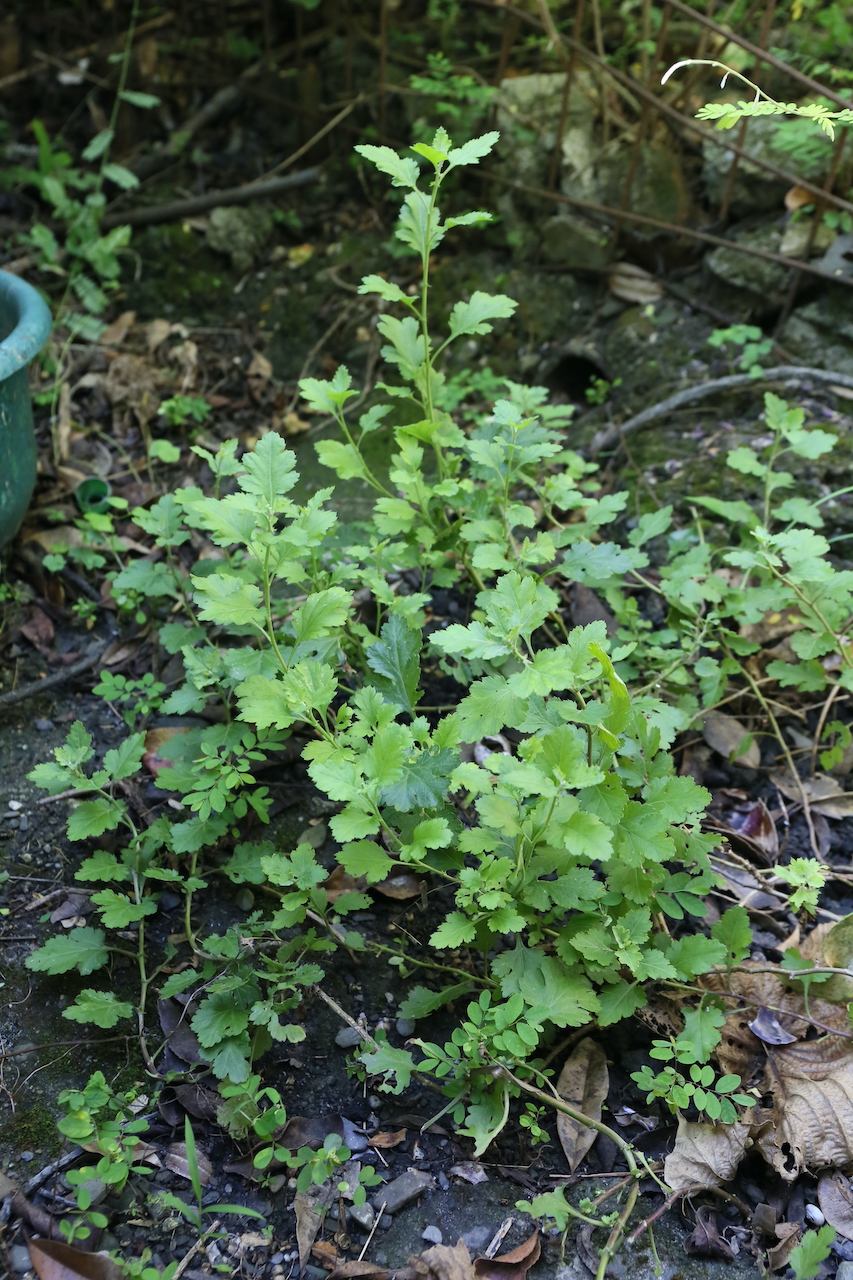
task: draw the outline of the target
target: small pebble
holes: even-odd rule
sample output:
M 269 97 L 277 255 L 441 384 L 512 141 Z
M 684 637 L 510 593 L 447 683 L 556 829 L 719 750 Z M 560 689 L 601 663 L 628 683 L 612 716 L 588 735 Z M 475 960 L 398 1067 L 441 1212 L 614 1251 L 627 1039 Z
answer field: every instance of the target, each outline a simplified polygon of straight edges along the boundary
M 298 844 L 306 843 L 316 850 L 319 850 L 325 842 L 328 831 L 328 827 L 323 823 L 312 826 L 308 826 L 298 837 Z
M 825 1222 L 825 1216 L 818 1206 L 813 1204 L 808 1204 L 805 1209 L 805 1216 L 806 1220 L 811 1227 L 821 1227 Z
M 250 911 L 254 904 L 255 898 L 254 893 L 249 888 L 242 888 L 237 894 L 235 900 L 237 907 L 242 911 Z
M 438 1245 L 442 1244 L 443 1238 L 441 1230 L 436 1226 L 428 1225 L 422 1233 L 422 1239 L 432 1244 Z
M 362 1037 L 356 1029 L 349 1026 L 344 1026 L 337 1034 L 335 1038 L 335 1043 L 338 1047 L 345 1048 L 350 1048 L 362 1043 Z
M 19 830 L 24 833 L 28 828 L 28 818 L 26 814 L 22 814 L 20 818 L 19 823 Z
M 32 1264 L 28 1250 L 25 1246 L 19 1245 L 14 1245 L 9 1247 L 8 1253 L 11 1266 L 13 1271 L 19 1274 L 32 1270 Z
M 51 730 L 55 727 L 53 723 L 50 719 L 36 719 L 35 724 L 36 730 L 40 732 L 46 732 Z
M 416 1023 L 414 1019 L 400 1017 L 396 1021 L 395 1025 L 397 1033 L 403 1037 L 407 1037 L 413 1035 L 416 1029 Z
M 446 1191 L 450 1188 L 450 1184 L 449 1180 L 442 1170 L 438 1172 L 438 1180 L 441 1190 Z
M 14 811 L 18 811 L 23 808 L 23 802 L 15 800 L 8 801 L 8 808 Z
M 25 1162 L 31 1162 L 34 1158 L 34 1153 L 28 1150 L 20 1153 L 20 1159 Z

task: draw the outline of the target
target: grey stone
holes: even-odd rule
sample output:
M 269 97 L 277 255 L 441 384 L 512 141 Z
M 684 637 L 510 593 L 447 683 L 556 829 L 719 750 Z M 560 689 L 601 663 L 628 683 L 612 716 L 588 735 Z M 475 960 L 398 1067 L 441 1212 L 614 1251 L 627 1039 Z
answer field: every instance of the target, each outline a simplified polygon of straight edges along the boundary
M 250 270 L 255 258 L 268 241 L 274 226 L 273 209 L 265 202 L 242 207 L 217 207 L 211 211 L 206 239 L 210 247 L 217 251 L 230 255 L 234 269 L 244 272 Z
M 407 1037 L 412 1035 L 416 1029 L 416 1021 L 413 1019 L 401 1017 L 396 1020 L 395 1027 L 397 1032 L 400 1036 Z
M 354 1205 L 348 1208 L 348 1217 L 353 1219 L 356 1223 L 366 1231 L 370 1231 L 374 1226 L 376 1219 L 376 1214 L 371 1204 L 366 1202 L 358 1206 Z
M 431 1244 L 440 1245 L 443 1241 L 442 1231 L 436 1226 L 432 1225 L 428 1225 L 422 1233 L 422 1238 Z
M 250 911 L 253 907 L 255 898 L 252 890 L 246 887 L 239 890 L 235 898 L 235 902 L 238 908 L 242 911 Z
M 306 843 L 316 850 L 321 849 L 326 839 L 328 832 L 328 828 L 326 824 L 322 823 L 318 823 L 314 825 L 310 825 L 301 832 L 298 837 L 298 844 Z
M 379 1189 L 373 1200 L 373 1206 L 378 1212 L 384 1204 L 386 1213 L 392 1214 L 398 1211 L 417 1198 L 425 1191 L 432 1189 L 436 1185 L 432 1175 L 424 1171 L 410 1170 Z
M 22 1161 L 27 1162 L 31 1162 L 34 1158 L 34 1152 L 27 1150 L 21 1152 L 19 1157 Z
M 335 1037 L 335 1043 L 338 1047 L 345 1048 L 350 1048 L 362 1043 L 362 1037 L 356 1029 L 349 1026 L 345 1026 L 339 1031 Z
M 19 1274 L 22 1274 L 32 1269 L 32 1264 L 29 1252 L 25 1246 L 19 1245 L 14 1245 L 9 1247 L 9 1258 L 12 1270 Z
M 476 1255 L 488 1246 L 493 1233 L 491 1228 L 487 1226 L 478 1226 L 471 1229 L 464 1233 L 462 1238 L 472 1255 Z
M 726 247 L 719 247 L 705 257 L 706 268 L 728 285 L 742 289 L 759 297 L 763 306 L 781 304 L 788 288 L 789 270 L 781 265 L 756 258 Z M 776 226 L 738 233 L 735 237 L 736 241 L 748 247 L 779 254 L 781 245 L 782 233 Z
M 567 213 L 560 213 L 548 219 L 542 229 L 542 252 L 546 261 L 569 267 L 604 268 L 612 259 L 612 237 L 606 230 L 595 227 L 581 218 Z
M 839 1264 L 836 1276 L 836 1280 L 853 1280 L 853 1262 L 849 1261 L 843 1261 Z

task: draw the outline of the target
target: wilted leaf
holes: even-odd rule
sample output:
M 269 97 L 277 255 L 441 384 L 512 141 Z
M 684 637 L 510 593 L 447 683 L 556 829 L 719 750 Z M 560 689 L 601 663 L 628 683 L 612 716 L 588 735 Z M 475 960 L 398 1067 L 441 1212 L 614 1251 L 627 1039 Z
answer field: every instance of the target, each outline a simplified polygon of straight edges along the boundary
M 529 1270 L 539 1259 L 541 1252 L 538 1229 L 523 1244 L 505 1254 L 495 1258 L 480 1257 L 474 1258 L 473 1271 L 477 1280 L 524 1280 Z
M 567 1103 L 594 1121 L 601 1121 L 602 1105 L 607 1096 L 609 1079 L 605 1053 L 595 1041 L 587 1037 L 581 1040 L 562 1068 L 556 1087 L 558 1095 Z M 596 1130 L 557 1112 L 557 1127 L 559 1138 L 571 1172 L 575 1171 L 590 1149 L 598 1135 Z
M 800 629 L 803 625 L 803 618 L 794 609 L 788 608 L 782 613 L 772 609 L 757 623 L 742 624 L 739 629 L 739 635 L 746 640 L 764 645 L 770 644 Z
M 98 341 L 101 346 L 114 346 L 122 344 L 136 320 L 136 311 L 125 311 L 114 321 L 104 329 Z
M 772 1271 L 779 1271 L 788 1265 L 792 1251 L 799 1244 L 801 1233 L 801 1226 L 796 1223 L 781 1223 L 776 1226 L 775 1231 L 779 1243 L 766 1251 L 769 1266 Z
M 398 900 L 403 900 L 418 896 L 423 892 L 424 881 L 410 872 L 402 872 L 394 874 L 371 886 L 376 891 L 387 897 Z
M 608 279 L 610 291 L 617 297 L 626 301 L 645 304 L 659 300 L 663 295 L 663 289 L 651 274 L 642 268 L 631 263 L 622 262 L 612 265 Z
M 761 1092 L 772 1094 L 773 1104 L 768 1121 L 756 1137 L 756 1145 L 765 1159 L 787 1181 L 794 1181 L 803 1169 L 841 1168 L 853 1164 L 853 1050 L 848 1039 L 830 1035 L 825 1037 L 767 1050 L 767 1066 Z M 843 1014 L 847 1011 L 822 1001 L 818 1003 Z M 812 1000 L 810 1006 L 812 1017 L 822 1021 L 814 1007 L 817 1002 Z
M 308 1192 L 296 1192 L 293 1207 L 296 1218 L 296 1235 L 300 1267 L 303 1272 L 328 1208 L 337 1193 L 332 1181 L 322 1187 L 312 1186 Z
M 680 1116 L 674 1150 L 666 1158 L 664 1165 L 665 1180 L 673 1191 L 686 1192 L 692 1189 L 715 1187 L 729 1181 L 733 1177 L 750 1142 L 749 1123 L 723 1124 L 691 1123 Z
M 778 835 L 775 824 L 764 802 L 760 799 L 754 800 L 741 791 L 726 790 L 715 794 L 712 810 L 712 817 L 718 830 L 726 834 L 735 846 L 742 845 L 762 862 L 774 862 L 778 851 Z
M 273 369 L 272 365 L 268 358 L 261 353 L 255 352 L 249 365 L 247 371 L 247 377 L 257 379 L 261 381 L 267 381 L 272 377 Z
M 40 1239 L 27 1241 L 27 1245 L 33 1266 L 40 1280 L 122 1280 L 123 1270 L 110 1258 L 103 1254 L 86 1253 L 62 1242 Z
M 801 803 L 803 791 L 812 810 L 828 818 L 843 819 L 853 815 L 853 793 L 846 793 L 835 779 L 819 772 L 811 777 L 797 781 L 789 772 L 779 770 L 770 774 L 771 780 L 783 795 L 796 802 Z
M 796 185 L 788 189 L 785 195 L 784 200 L 785 207 L 789 212 L 793 212 L 807 205 L 814 203 L 814 194 L 799 185 Z
M 353 1152 L 360 1152 L 367 1149 L 368 1141 L 363 1131 L 350 1120 L 338 1114 L 329 1114 L 321 1117 L 291 1117 L 276 1140 L 277 1144 L 290 1150 L 297 1150 L 303 1147 L 309 1147 L 316 1150 L 322 1147 L 327 1137 L 333 1134 L 340 1136 L 347 1147 Z
M 146 341 L 149 354 L 153 354 L 157 349 L 170 335 L 174 328 L 170 321 L 163 319 L 154 319 L 145 326 Z
M 409 1259 L 410 1270 L 418 1280 L 474 1280 L 474 1273 L 469 1251 L 461 1238 L 455 1246 L 441 1245 L 434 1246 L 417 1256 Z
M 393 1132 L 379 1132 L 371 1136 L 368 1141 L 370 1147 L 376 1148 L 389 1149 L 397 1146 L 404 1141 L 408 1131 L 405 1127 Z
M 803 953 L 831 968 L 850 970 L 850 977 L 846 978 L 841 974 L 834 974 L 825 982 L 821 983 L 820 993 L 823 998 L 832 1001 L 853 1001 L 853 915 L 847 915 L 833 925 L 828 930 L 817 927 L 809 938 L 809 942 L 816 940 L 815 935 L 823 933 L 822 945 L 817 955 L 812 956 L 803 947 Z
M 390 1274 L 387 1268 L 379 1264 L 365 1260 L 351 1260 L 336 1265 L 334 1270 L 330 1273 L 329 1280 L 342 1280 L 346 1277 L 373 1277 L 377 1280 L 385 1280 Z
M 351 875 L 341 866 L 337 865 L 327 879 L 318 886 L 325 891 L 328 902 L 333 904 L 342 894 L 359 892 L 364 888 L 365 882 L 364 878 L 358 880 Z
M 473 1185 L 488 1182 L 489 1178 L 482 1164 L 478 1161 L 462 1161 L 453 1165 L 449 1171 L 452 1176 L 459 1177 Z
M 189 1181 L 193 1181 L 187 1155 L 187 1148 L 185 1142 L 176 1142 L 169 1145 L 164 1161 L 165 1166 L 178 1176 Z M 207 1186 L 213 1175 L 211 1162 L 204 1152 L 196 1147 L 196 1158 L 201 1186 Z
M 820 1179 L 818 1185 L 818 1196 L 820 1207 L 828 1223 L 835 1228 L 838 1233 L 848 1239 L 853 1240 L 853 1189 L 849 1180 L 839 1172 L 824 1174 Z
M 748 1023 L 749 1028 L 758 1039 L 767 1044 L 776 1045 L 792 1044 L 798 1037 L 785 1031 L 774 1014 L 762 1006 L 753 1020 Z
M 40 607 L 35 606 L 31 611 L 30 615 L 26 622 L 20 626 L 19 631 L 39 652 L 46 652 L 54 638 L 55 631 L 53 623 Z
M 149 771 L 156 776 L 162 769 L 174 767 L 174 761 L 166 759 L 159 754 L 162 745 L 177 735 L 186 734 L 191 732 L 190 728 L 182 726 L 162 726 L 148 730 L 145 737 L 145 751 L 142 757 L 142 762 Z
M 752 768 L 760 767 L 761 759 L 759 745 L 752 739 L 744 750 L 740 750 L 749 733 L 745 726 L 736 718 L 717 711 L 710 711 L 704 716 L 702 734 L 709 746 L 727 759 L 733 759 L 736 763 Z
M 696 1211 L 696 1221 L 693 1231 L 684 1239 L 683 1248 L 688 1255 L 708 1258 L 721 1261 L 730 1262 L 734 1260 L 735 1254 L 728 1242 L 719 1235 L 716 1212 L 708 1206 L 700 1206 Z

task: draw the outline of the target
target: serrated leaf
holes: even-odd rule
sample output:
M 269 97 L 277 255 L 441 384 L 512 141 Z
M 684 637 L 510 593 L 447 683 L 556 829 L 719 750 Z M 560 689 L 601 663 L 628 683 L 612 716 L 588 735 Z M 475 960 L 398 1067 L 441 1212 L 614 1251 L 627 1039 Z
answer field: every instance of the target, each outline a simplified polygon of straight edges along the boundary
M 341 628 L 348 618 L 352 605 L 352 594 L 340 587 L 333 587 L 311 594 L 306 600 L 293 614 L 290 620 L 296 642 L 303 643 L 327 636 Z
M 119 862 L 114 855 L 103 850 L 96 850 L 91 856 L 85 859 L 75 874 L 75 879 L 83 881 L 122 881 L 130 879 L 131 873 L 128 867 Z
M 100 909 L 102 923 L 108 928 L 123 929 L 151 914 L 155 914 L 158 908 L 156 898 L 146 897 L 137 903 L 127 896 L 112 889 L 103 889 L 91 895 L 91 899 Z
M 335 471 L 341 479 L 365 478 L 366 468 L 361 456 L 352 444 L 331 440 L 317 442 L 315 446 L 317 456 L 321 464 Z
M 518 307 L 516 301 L 505 295 L 490 295 L 478 290 L 473 293 L 467 302 L 461 301 L 456 303 L 451 312 L 449 319 L 450 338 L 466 335 L 485 334 L 491 332 L 493 327 L 491 321 L 510 317 Z
M 112 780 L 116 781 L 130 777 L 139 770 L 145 749 L 145 733 L 140 732 L 129 736 L 121 743 L 119 747 L 106 752 L 102 765 Z
M 573 972 L 557 957 L 544 955 L 539 951 L 527 947 L 519 940 L 513 950 L 501 953 L 493 962 L 493 973 L 500 979 L 502 994 L 507 997 L 519 992 L 530 1007 L 543 1006 L 547 1008 L 549 1020 L 559 1027 L 586 1025 L 599 1010 L 598 998 L 586 978 Z
M 443 804 L 449 788 L 450 776 L 460 760 L 458 752 L 450 748 L 432 748 L 407 761 L 400 778 L 394 783 L 384 789 L 382 795 L 382 802 L 406 814 L 415 808 L 438 808 Z
M 353 149 L 377 168 L 391 178 L 393 185 L 398 187 L 415 188 L 421 172 L 416 161 L 407 157 L 401 157 L 389 147 L 360 144 Z
M 379 639 L 366 649 L 367 664 L 379 678 L 372 682 L 386 700 L 394 703 L 410 714 L 414 714 L 415 705 L 419 698 L 418 684 L 420 676 L 419 656 L 422 642 L 421 630 L 412 629 L 403 618 L 393 615 L 381 628 Z
M 387 301 L 394 302 L 403 302 L 411 306 L 414 300 L 410 297 L 396 284 L 387 280 L 377 274 L 369 274 L 363 278 L 358 290 L 359 294 L 377 294 Z
M 92 1023 L 104 1029 L 111 1029 L 120 1019 L 132 1016 L 133 1008 L 130 1003 L 118 999 L 114 992 L 85 989 L 78 994 L 73 1004 L 63 1011 L 63 1017 L 82 1023 Z
M 368 1054 L 361 1054 L 358 1060 L 370 1076 L 384 1076 L 383 1088 L 391 1093 L 398 1094 L 409 1086 L 415 1065 L 412 1055 L 406 1050 L 394 1048 L 386 1044 L 379 1044 Z M 392 1086 L 391 1078 L 396 1080 Z
M 437 991 L 432 991 L 422 986 L 414 986 L 400 1005 L 400 1013 L 403 1018 L 419 1019 L 427 1016 L 452 1001 L 460 998 L 471 991 L 473 983 L 468 980 Z
M 448 156 L 449 165 L 452 167 L 476 164 L 491 152 L 500 137 L 500 133 L 496 131 L 492 131 L 468 141 L 460 147 L 452 149 Z
M 717 965 L 725 963 L 727 956 L 727 949 L 720 941 L 700 934 L 680 938 L 669 947 L 666 953 L 667 958 L 677 971 L 679 977 L 687 980 L 708 972 Z
M 739 964 L 748 956 L 753 940 L 749 914 L 743 906 L 735 906 L 728 909 L 711 927 L 711 936 L 724 946 L 728 954 L 728 963 Z
M 222 626 L 239 625 L 262 629 L 264 617 L 261 607 L 262 595 L 258 587 L 235 576 L 222 573 L 214 573 L 204 576 L 193 576 L 191 580 L 195 589 L 195 597 L 199 618 Z
M 68 972 L 76 968 L 84 977 L 107 963 L 109 955 L 103 930 L 86 926 L 73 929 L 67 933 L 50 939 L 27 958 L 26 967 L 34 971 L 55 975 Z
M 623 980 L 618 983 L 606 986 L 599 991 L 600 1007 L 597 1020 L 600 1027 L 610 1026 L 630 1016 L 646 1004 L 646 998 L 642 985 L 638 983 L 631 983 Z
M 235 1004 L 231 993 L 224 992 L 210 994 L 203 1002 L 191 1020 L 191 1025 L 202 1047 L 209 1049 L 221 1041 L 241 1034 L 248 1027 L 249 1015 L 247 1009 L 239 1007 Z
M 467 943 L 473 942 L 476 936 L 476 928 L 473 921 L 458 911 L 451 911 L 440 926 L 434 931 L 429 941 L 431 947 L 453 949 Z
M 341 863 L 347 872 L 355 878 L 363 876 L 370 885 L 384 881 L 391 873 L 395 863 L 374 841 L 360 840 L 344 845 L 339 854 Z
M 107 830 L 114 829 L 122 819 L 125 810 L 123 804 L 105 797 L 97 797 L 96 799 L 79 803 L 68 818 L 67 830 L 69 839 L 73 841 L 81 840 L 100 835 Z

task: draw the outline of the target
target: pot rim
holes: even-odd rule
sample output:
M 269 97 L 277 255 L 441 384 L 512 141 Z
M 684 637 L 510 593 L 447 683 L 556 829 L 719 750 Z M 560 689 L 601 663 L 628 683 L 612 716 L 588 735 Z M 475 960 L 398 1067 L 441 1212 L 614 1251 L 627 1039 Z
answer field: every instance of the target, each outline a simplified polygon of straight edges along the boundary
M 52 316 L 47 304 L 36 289 L 20 278 L 10 273 L 0 270 L 0 303 L 9 306 L 15 316 L 15 328 L 0 344 L 0 381 L 4 381 L 27 365 L 44 345 L 52 327 Z

